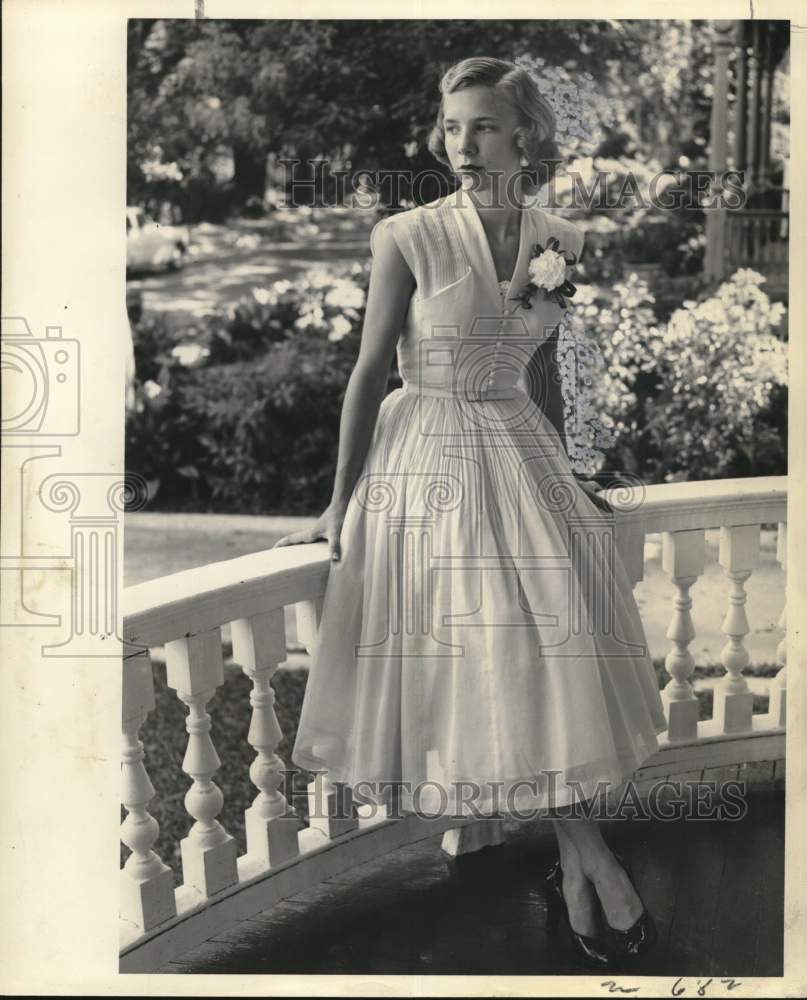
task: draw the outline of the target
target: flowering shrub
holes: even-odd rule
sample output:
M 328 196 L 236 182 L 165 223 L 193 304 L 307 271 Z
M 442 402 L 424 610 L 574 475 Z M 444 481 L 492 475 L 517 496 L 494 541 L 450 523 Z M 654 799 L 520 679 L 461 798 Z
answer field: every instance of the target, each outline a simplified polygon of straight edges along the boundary
M 609 469 L 629 472 L 647 482 L 783 473 L 786 467 L 786 345 L 774 333 L 784 314 L 784 306 L 771 302 L 761 287 L 764 277 L 744 268 L 701 301 L 686 301 L 665 324 L 658 323 L 647 283 L 633 275 L 609 288 L 581 286 L 564 322 L 557 350 L 564 386 L 568 444 L 574 468 L 591 476 Z
M 355 264 L 344 275 L 314 268 L 296 281 L 280 280 L 269 287 L 254 289 L 251 296 L 228 308 L 204 318 L 199 329 L 195 331 L 194 338 L 209 348 L 209 364 L 222 364 L 263 356 L 270 345 L 292 339 L 302 330 L 325 337 L 334 343 L 360 334 L 368 278 L 362 264 Z
M 279 281 L 232 306 L 196 320 L 191 326 L 175 332 L 162 316 L 145 316 L 135 327 L 136 406 L 127 419 L 126 467 L 145 477 L 161 508 L 316 513 L 329 499 L 337 455 L 340 404 L 358 351 L 369 270 L 359 263 L 339 273 L 315 269 L 296 281 Z
M 317 270 L 294 282 L 279 282 L 180 331 L 172 331 L 163 317 L 146 316 L 135 326 L 136 406 L 127 416 L 127 468 L 144 476 L 162 509 L 317 514 L 328 504 L 335 469 L 342 398 L 358 352 L 369 268 L 365 264 L 334 274 Z M 687 301 L 661 324 L 647 283 L 634 275 L 607 285 L 580 284 L 561 326 L 558 349 L 570 457 L 575 470 L 608 482 L 608 471 L 633 473 L 645 482 L 783 473 L 786 466 L 786 345 L 775 335 L 785 307 L 771 303 L 761 286 L 765 279 L 744 269 L 700 301 Z
M 775 400 L 784 405 L 787 385 L 787 345 L 774 333 L 786 312 L 782 303 L 772 303 L 761 287 L 766 278 L 751 269 L 740 269 L 711 295 L 700 302 L 686 301 L 670 318 L 663 341 L 652 343 L 657 367 L 665 386 L 650 422 L 650 430 L 663 454 L 669 480 L 686 474 L 688 478 L 708 478 L 727 468 L 758 474 L 784 470 L 787 452 L 780 419 L 770 408 Z

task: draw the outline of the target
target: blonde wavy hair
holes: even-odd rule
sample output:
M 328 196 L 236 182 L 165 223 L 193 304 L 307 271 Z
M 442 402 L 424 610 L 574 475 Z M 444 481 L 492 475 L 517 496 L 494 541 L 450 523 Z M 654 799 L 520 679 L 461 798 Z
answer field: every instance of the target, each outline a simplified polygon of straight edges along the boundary
M 451 66 L 444 74 L 438 87 L 442 96 L 470 86 L 482 85 L 492 87 L 500 86 L 507 94 L 522 124 L 514 130 L 514 140 L 527 162 L 527 169 L 535 174 L 536 189 L 544 186 L 553 177 L 562 158 L 555 140 L 556 120 L 552 108 L 543 96 L 531 75 L 522 67 L 512 62 L 490 57 L 469 57 Z M 428 147 L 437 160 L 450 168 L 450 163 L 445 146 L 444 111 L 441 97 L 437 118 L 428 140 Z

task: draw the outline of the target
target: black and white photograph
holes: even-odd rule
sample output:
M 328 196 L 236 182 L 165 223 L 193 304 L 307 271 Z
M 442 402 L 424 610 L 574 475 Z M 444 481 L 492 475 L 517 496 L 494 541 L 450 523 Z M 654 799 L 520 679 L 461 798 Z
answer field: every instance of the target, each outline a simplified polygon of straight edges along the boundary
M 38 888 L 6 946 L 19 963 L 11 992 L 76 990 L 275 994 L 485 994 L 797 995 L 807 982 L 793 938 L 804 925 L 797 807 L 803 698 L 787 695 L 787 662 L 804 667 L 798 505 L 788 545 L 789 493 L 803 478 L 802 393 L 790 393 L 803 314 L 800 136 L 790 122 L 804 78 L 802 28 L 785 6 L 680 7 L 681 18 L 651 18 L 636 5 L 605 19 L 591 6 L 487 12 L 426 6 L 384 17 L 364 6 L 339 12 L 238 5 L 76 5 L 63 44 L 101 53 L 102 26 L 115 32 L 95 75 L 62 53 L 50 77 L 24 70 L 21 89 L 39 107 L 65 71 L 64 99 L 52 98 L 53 149 L 32 154 L 31 112 L 16 106 L 21 166 L 4 152 L 8 288 L 3 304 L 3 640 L 8 643 L 6 754 L 42 742 L 10 787 L 17 807 L 5 823 L 11 917 L 42 860 L 49 811 L 65 812 L 62 850 L 41 873 L 79 903 L 43 920 L 56 969 L 83 936 L 111 979 L 103 988 L 76 956 L 76 981 L 29 965 L 47 895 Z M 42 263 L 58 291 L 34 305 L 35 242 L 27 236 L 10 262 L 25 211 L 38 228 L 61 205 Z M 59 35 L 25 0 L 14 1 L 4 52 L 25 29 Z M 24 179 L 26 162 L 58 172 L 57 190 Z M 59 673 L 45 711 L 33 694 Z M 96 884 L 112 892 L 102 909 L 90 902 Z M 85 116 L 73 103 L 85 91 L 94 102 Z

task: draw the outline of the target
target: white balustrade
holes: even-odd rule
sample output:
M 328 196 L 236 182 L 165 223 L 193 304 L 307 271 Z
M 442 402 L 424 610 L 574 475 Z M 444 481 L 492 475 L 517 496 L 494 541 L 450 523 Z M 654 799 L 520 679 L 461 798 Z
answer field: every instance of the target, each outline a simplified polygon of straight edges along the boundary
M 713 715 L 718 730 L 729 734 L 752 730 L 753 697 L 742 671 L 751 660 L 743 639 L 750 629 L 745 609 L 746 601 L 745 582 L 758 564 L 760 537 L 760 524 L 748 524 L 720 527 L 719 561 L 731 583 L 728 600 L 728 609 L 722 625 L 723 631 L 729 638 L 721 653 L 721 660 L 727 672 L 715 689 Z
M 771 685 L 768 717 L 770 725 L 784 727 L 786 723 L 786 673 L 787 651 L 787 600 L 785 600 L 782 613 L 778 624 L 784 635 L 777 649 L 777 657 L 782 666 L 776 675 Z M 787 524 L 779 521 L 777 537 L 777 559 L 786 573 L 787 567 Z
M 248 857 L 259 860 L 263 868 L 276 867 L 299 854 L 297 814 L 280 791 L 284 763 L 274 751 L 283 737 L 274 709 L 275 695 L 269 680 L 287 656 L 284 611 L 280 608 L 232 622 L 233 658 L 253 683 L 249 701 L 253 709 L 247 740 L 258 754 L 249 769 L 250 778 L 259 791 L 252 805 L 244 812 Z
M 284 608 L 295 607 L 298 637 L 311 654 L 317 645 L 330 564 L 325 543 L 260 552 L 177 574 L 125 591 L 124 640 L 138 649 L 165 646 L 168 684 L 187 707 L 188 745 L 181 769 L 193 780 L 184 803 L 194 822 L 181 844 L 184 884 L 174 891 L 172 871 L 153 850 L 160 828 L 146 808 L 155 793 L 146 771 L 140 730 L 155 704 L 149 653 L 128 656 L 123 663 L 123 801 L 128 814 L 121 828 L 121 841 L 133 851 L 121 870 L 121 969 L 146 972 L 222 928 L 340 871 L 433 833 L 441 833 L 447 853 L 460 853 L 502 838 L 488 823 L 485 834 L 464 820 L 396 821 L 359 816 L 351 789 L 321 771 L 308 786 L 310 829 L 305 831 L 281 790 L 283 763 L 276 751 L 283 737 L 276 715 L 272 677 L 286 658 Z M 777 651 L 782 668 L 772 682 L 768 715 L 752 716 L 753 700 L 742 672 L 748 662 L 745 582 L 758 564 L 760 524 L 779 523 L 777 558 L 786 572 L 786 477 L 670 484 L 642 488 L 640 501 L 620 512 L 623 488 L 618 489 L 615 541 L 632 585 L 643 579 L 645 537 L 662 533 L 662 564 L 675 589 L 668 635 L 672 645 L 664 663 L 670 678 L 662 693 L 669 728 L 659 739 L 660 749 L 638 774 L 639 783 L 673 775 L 699 774 L 702 768 L 730 768 L 747 761 L 783 761 L 786 696 L 786 637 Z M 259 792 L 245 814 L 247 853 L 238 859 L 236 843 L 217 820 L 225 798 L 212 779 L 221 765 L 211 737 L 207 706 L 224 680 L 220 627 L 231 625 L 234 659 L 252 683 L 247 740 L 256 753 L 248 774 Z M 704 531 L 720 527 L 720 562 L 730 583 L 722 660 L 727 672 L 716 690 L 713 720 L 698 720 L 698 704 L 690 682 L 695 663 L 689 647 L 695 634 L 690 589 L 704 571 Z M 779 625 L 786 628 L 786 601 Z
M 668 719 L 668 738 L 672 740 L 693 738 L 697 736 L 699 704 L 689 680 L 696 664 L 688 646 L 696 634 L 691 614 L 692 602 L 689 590 L 704 571 L 705 536 L 702 529 L 662 533 L 662 567 L 671 578 L 676 590 L 672 619 L 665 636 L 673 641 L 673 647 L 665 658 L 665 667 L 671 678 L 661 693 Z
M 120 894 L 121 916 L 134 924 L 144 933 L 176 915 L 173 873 L 152 848 L 159 835 L 159 825 L 146 809 L 155 792 L 143 762 L 144 748 L 138 732 L 155 706 L 151 660 L 147 652 L 141 652 L 123 659 L 122 724 L 122 801 L 128 813 L 121 827 L 121 840 L 132 852 L 120 872 Z
M 331 781 L 327 771 L 322 771 L 315 776 L 308 786 L 309 820 L 310 827 L 319 831 L 331 840 L 358 828 L 359 823 L 353 799 L 352 790 L 348 785 Z
M 170 641 L 166 645 L 167 682 L 190 711 L 185 722 L 189 738 L 182 768 L 194 781 L 185 798 L 185 807 L 195 821 L 188 834 L 180 843 L 184 883 L 208 898 L 237 882 L 237 844 L 216 819 L 223 805 L 223 793 L 211 779 L 221 764 L 210 735 L 211 722 L 205 708 L 224 680 L 220 628 Z

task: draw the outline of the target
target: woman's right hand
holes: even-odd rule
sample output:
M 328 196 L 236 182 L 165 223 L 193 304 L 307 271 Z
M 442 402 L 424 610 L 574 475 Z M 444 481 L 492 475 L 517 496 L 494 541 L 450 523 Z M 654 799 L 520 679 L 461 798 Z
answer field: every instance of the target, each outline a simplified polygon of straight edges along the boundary
M 340 539 L 342 526 L 345 518 L 346 508 L 330 504 L 311 528 L 306 529 L 284 536 L 274 543 L 272 548 L 295 544 L 311 543 L 323 539 L 327 540 L 329 544 L 329 556 L 332 561 L 339 561 L 341 557 L 341 550 Z

